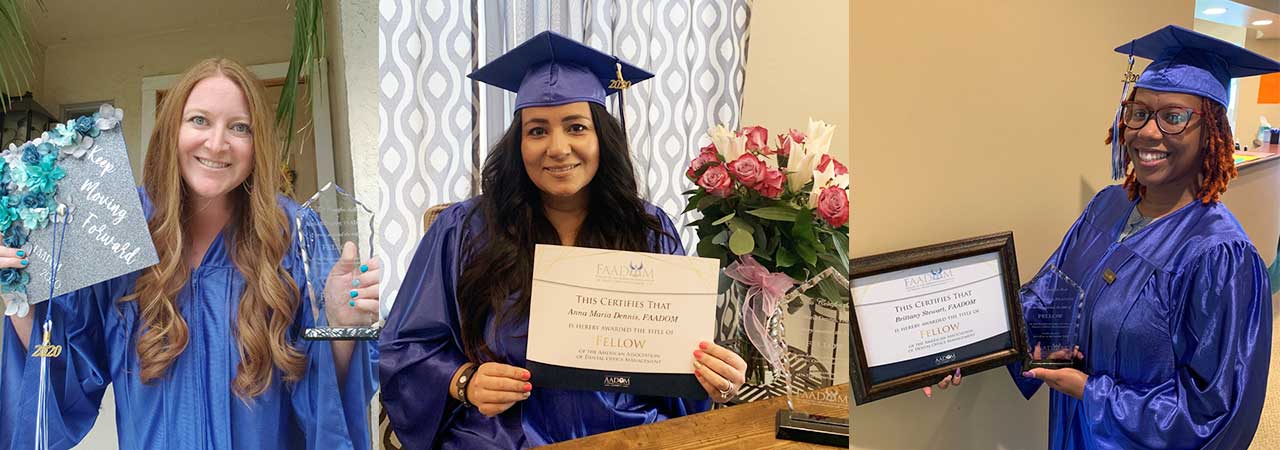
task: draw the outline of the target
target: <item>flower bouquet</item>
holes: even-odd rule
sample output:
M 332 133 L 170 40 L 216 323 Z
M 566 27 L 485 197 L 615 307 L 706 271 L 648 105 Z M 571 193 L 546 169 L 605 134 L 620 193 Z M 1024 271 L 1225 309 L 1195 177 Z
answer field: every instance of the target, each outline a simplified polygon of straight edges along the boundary
M 707 132 L 711 142 L 691 162 L 686 174 L 697 186 L 683 194 L 689 197 L 685 212 L 698 211 L 703 216 L 692 222 L 699 238 L 697 255 L 720 259 L 726 275 L 734 280 L 736 289 L 746 291 L 741 300 L 744 332 L 761 356 L 776 369 L 781 370 L 786 349 L 772 323 L 780 320 L 783 296 L 803 281 L 818 278 L 819 274 L 835 272 L 841 277 L 824 276 L 814 283 L 804 283 L 806 297 L 842 307 L 848 304 L 849 292 L 838 280 L 848 278 L 849 175 L 847 168 L 828 154 L 835 126 L 810 119 L 807 134 L 793 129 L 778 135 L 772 146 L 767 129 L 755 125 L 735 132 L 718 125 Z M 748 378 L 758 383 L 763 377 L 763 368 L 749 360 Z M 743 346 L 744 356 L 751 356 L 752 348 Z

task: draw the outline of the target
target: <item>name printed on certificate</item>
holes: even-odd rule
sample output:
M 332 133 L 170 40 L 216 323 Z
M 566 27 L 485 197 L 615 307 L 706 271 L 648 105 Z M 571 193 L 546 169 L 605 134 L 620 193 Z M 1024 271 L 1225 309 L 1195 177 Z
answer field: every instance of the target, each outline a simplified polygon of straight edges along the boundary
M 531 298 L 527 360 L 538 386 L 573 389 L 626 391 L 639 394 L 690 397 L 706 397 L 694 377 L 691 352 L 703 341 L 712 341 L 715 329 L 715 308 L 719 269 L 718 259 L 547 245 L 538 245 L 536 249 Z

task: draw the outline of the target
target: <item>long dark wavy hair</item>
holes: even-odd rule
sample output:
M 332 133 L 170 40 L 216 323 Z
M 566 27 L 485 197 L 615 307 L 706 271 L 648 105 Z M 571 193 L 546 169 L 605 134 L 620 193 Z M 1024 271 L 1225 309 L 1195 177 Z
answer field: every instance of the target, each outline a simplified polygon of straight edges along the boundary
M 478 214 L 483 214 L 484 227 L 479 236 L 468 236 L 463 243 L 463 260 L 468 262 L 462 272 L 456 289 L 460 311 L 464 351 L 471 361 L 500 361 L 487 344 L 485 330 L 490 317 L 496 313 L 494 332 L 528 316 L 535 244 L 561 244 L 559 236 L 544 214 L 540 190 L 527 175 L 521 152 L 522 114 L 517 111 L 508 129 L 487 157 L 482 170 L 482 195 L 477 198 L 477 206 L 466 220 L 468 224 Z M 590 197 L 587 215 L 578 234 L 575 246 L 653 252 L 661 248 L 661 239 L 676 239 L 663 229 L 658 219 L 647 212 L 639 194 L 628 145 L 620 123 L 601 105 L 588 103 L 599 144 L 599 169 L 586 187 Z M 519 297 L 513 305 L 508 303 L 509 295 L 519 291 Z

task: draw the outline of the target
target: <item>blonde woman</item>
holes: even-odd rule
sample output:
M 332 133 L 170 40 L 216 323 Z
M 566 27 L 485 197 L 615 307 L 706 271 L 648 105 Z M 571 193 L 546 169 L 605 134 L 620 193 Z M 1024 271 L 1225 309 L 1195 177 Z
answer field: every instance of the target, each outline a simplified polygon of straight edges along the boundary
M 64 295 L 33 308 L 33 314 L 5 320 L 0 387 L 0 447 L 32 448 L 40 366 L 26 348 L 42 334 L 32 321 L 49 313 L 53 319 L 52 341 L 63 346 L 63 356 L 49 362 L 47 410 L 49 448 L 68 448 L 77 444 L 93 426 L 106 386 L 114 384 L 120 449 L 332 449 L 369 448 L 366 406 L 374 388 L 370 345 L 362 342 L 310 342 L 299 339 L 301 329 L 313 324 L 307 290 L 326 288 L 352 299 L 348 305 L 326 308 L 326 322 L 337 325 L 365 325 L 378 306 L 378 261 L 356 264 L 353 246 L 347 245 L 324 286 L 308 286 L 302 270 L 293 219 L 300 214 L 304 227 L 322 230 L 317 218 L 279 194 L 280 183 L 273 121 L 262 84 L 243 66 L 225 59 L 208 59 L 190 68 L 162 100 L 146 157 L 141 195 L 159 258 L 155 266 Z M 0 248 L 0 267 L 22 267 L 18 249 Z M 339 250 L 330 246 L 307 251 L 334 254 Z

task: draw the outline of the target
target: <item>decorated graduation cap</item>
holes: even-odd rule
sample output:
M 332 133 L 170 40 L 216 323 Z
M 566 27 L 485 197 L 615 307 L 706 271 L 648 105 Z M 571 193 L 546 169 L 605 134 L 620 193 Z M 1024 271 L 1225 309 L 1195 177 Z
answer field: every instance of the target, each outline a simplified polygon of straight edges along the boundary
M 1155 91 L 1181 93 L 1201 96 L 1228 107 L 1230 79 L 1276 72 L 1280 72 L 1280 63 L 1231 43 L 1174 25 L 1170 25 L 1117 47 L 1116 52 L 1129 55 L 1129 70 L 1125 76 L 1121 102 L 1128 98 L 1130 85 Z M 1122 178 L 1127 157 L 1119 145 L 1119 123 L 1121 111 L 1117 109 L 1112 140 L 1112 175 L 1114 179 Z M 1132 73 L 1134 56 L 1153 60 L 1139 77 Z
M 606 106 L 605 100 L 608 96 L 626 89 L 636 83 L 652 78 L 652 74 L 613 56 L 551 31 L 544 31 L 468 75 L 471 79 L 516 93 L 515 107 L 516 111 L 531 106 L 555 106 L 578 102 L 588 102 Z M 625 131 L 625 108 L 619 107 Z

